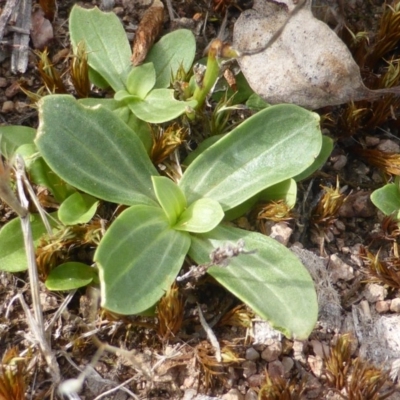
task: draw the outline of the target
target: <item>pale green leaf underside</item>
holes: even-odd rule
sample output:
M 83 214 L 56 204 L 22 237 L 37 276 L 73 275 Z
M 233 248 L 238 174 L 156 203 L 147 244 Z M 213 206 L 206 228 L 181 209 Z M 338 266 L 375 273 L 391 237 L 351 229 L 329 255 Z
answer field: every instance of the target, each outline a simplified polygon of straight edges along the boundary
M 158 176 L 153 176 L 152 178 L 154 190 L 159 203 L 164 211 L 171 226 L 175 224 L 178 218 L 186 208 L 186 200 L 180 188 L 170 179 L 166 177 Z
M 220 226 L 207 234 L 192 235 L 192 243 L 188 254 L 199 264 L 209 263 L 209 254 L 217 247 L 221 247 L 229 243 L 236 244 L 239 239 L 245 239 L 245 251 L 258 250 L 253 254 L 241 255 L 231 259 L 227 267 L 212 267 L 208 271 L 215 279 L 253 309 L 258 315 L 267 320 L 277 329 L 281 330 L 287 337 L 294 337 L 298 339 L 306 339 L 313 329 L 317 320 L 318 308 L 316 293 L 313 282 L 309 274 L 297 257 L 277 241 L 263 235 L 225 226 Z
M 143 100 L 146 96 L 154 86 L 156 81 L 156 75 L 154 67 L 152 63 L 147 63 L 133 68 L 129 74 L 127 80 L 127 87 L 129 94 L 136 95 Z
M 96 7 L 89 10 L 75 5 L 70 13 L 69 26 L 71 39 L 74 49 L 75 49 L 80 41 L 84 41 L 88 55 L 88 63 L 100 76 L 106 80 L 115 91 L 125 88 L 126 79 L 131 67 L 130 57 L 131 51 L 127 37 L 123 27 L 117 16 L 112 12 L 102 12 Z
M 193 161 L 185 172 L 180 184 L 189 204 L 202 197 L 209 197 L 219 202 L 225 211 L 230 209 L 250 198 L 264 189 L 298 174 L 309 166 L 319 154 L 322 142 L 318 115 L 294 105 L 275 105 L 261 111 L 247 120 L 202 153 Z
M 216 227 L 224 217 L 224 213 L 219 203 L 214 200 L 206 198 L 197 200 L 193 203 L 183 212 L 174 228 L 175 229 L 183 231 L 199 233 L 208 232 Z
M 43 157 L 52 169 L 56 173 L 67 182 L 79 189 L 98 198 L 112 202 L 130 205 L 139 203 L 146 204 L 157 204 L 152 186 L 151 175 L 158 175 L 137 135 L 111 111 L 101 106 L 93 108 L 81 106 L 72 96 L 62 95 L 45 96 L 40 102 L 39 107 L 40 122 L 36 142 L 38 149 Z
M 126 99 L 127 104 L 131 110 L 136 116 L 144 121 L 151 123 L 161 123 L 169 121 L 176 118 L 181 115 L 191 107 L 195 107 L 197 103 L 195 100 L 189 101 L 179 101 L 174 98 L 172 89 L 153 89 L 144 100 L 140 101 L 137 100 L 130 102 L 128 96 Z
M 121 214 L 113 223 L 102 240 L 95 254 L 95 260 L 99 268 L 102 294 L 102 306 L 112 311 L 122 314 L 136 314 L 144 311 L 156 303 L 169 288 L 178 274 L 190 245 L 190 238 L 188 234 L 171 229 L 163 211 L 160 207 L 142 206 L 132 206 Z

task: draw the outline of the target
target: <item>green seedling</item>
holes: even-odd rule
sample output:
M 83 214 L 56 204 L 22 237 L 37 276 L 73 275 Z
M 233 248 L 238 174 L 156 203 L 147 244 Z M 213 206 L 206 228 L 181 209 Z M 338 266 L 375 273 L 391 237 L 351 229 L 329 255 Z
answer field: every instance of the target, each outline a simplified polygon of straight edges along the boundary
M 83 99 L 78 101 L 67 95 L 49 95 L 39 100 L 39 125 L 34 142 L 32 131 L 19 133 L 20 140 L 10 139 L 7 145 L 12 151 L 20 151 L 23 146 L 29 146 L 25 154 L 46 166 L 42 173 L 42 184 L 49 188 L 60 205 L 55 230 L 67 234 L 85 227 L 96 211 L 98 199 L 127 207 L 110 225 L 97 247 L 94 257 L 97 269 L 79 263 L 69 262 L 54 269 L 48 277 L 47 287 L 56 290 L 65 290 L 94 282 L 98 269 L 103 308 L 121 314 L 139 314 L 153 308 L 178 277 L 187 255 L 221 284 L 288 337 L 307 338 L 316 323 L 318 307 L 312 278 L 293 253 L 276 241 L 258 233 L 241 230 L 225 224 L 225 219 L 241 215 L 259 200 L 284 199 L 291 208 L 296 198 L 296 181 L 306 177 L 322 165 L 332 143 L 321 135 L 318 115 L 293 105 L 261 106 L 261 110 L 226 134 L 212 137 L 205 146 L 201 145 L 185 163 L 187 167 L 181 178 L 174 181 L 159 175 L 149 156 L 151 149 L 151 128 L 148 123 L 164 122 L 183 114 L 191 107 L 201 107 L 219 75 L 217 55 L 226 55 L 227 50 L 211 52 L 209 72 L 202 84 L 187 93 L 189 101 L 176 100 L 170 87 L 172 77 L 191 69 L 195 51 L 193 35 L 189 31 L 179 30 L 165 36 L 151 49 L 143 65 L 133 68 L 130 64 L 130 49 L 122 26 L 115 14 L 103 13 L 97 9 L 87 10 L 75 6 L 71 12 L 70 25 L 71 39 L 75 48 L 81 43 L 85 43 L 92 82 L 101 87 L 111 87 L 115 93 L 114 99 Z M 11 221 L 0 232 L 1 267 L 13 271 L 24 269 L 23 246 L 17 239 L 15 246 L 7 250 L 8 237 L 21 235 Z M 43 229 L 38 222 L 34 238 L 38 240 Z
M 322 138 L 319 127 L 319 116 L 291 104 L 269 107 L 250 118 L 198 155 L 185 171 L 178 184 L 160 176 L 152 164 L 142 142 L 133 130 L 112 111 L 102 106 L 88 107 L 82 105 L 71 96 L 54 95 L 43 98 L 39 103 L 40 124 L 35 142 L 41 155 L 55 173 L 72 186 L 96 198 L 129 206 L 110 226 L 97 249 L 94 258 L 99 268 L 103 307 L 120 314 L 138 314 L 152 307 L 172 284 L 178 275 L 187 254 L 198 264 L 208 263 L 210 254 L 218 247 L 244 239 L 246 252 L 232 259 L 226 267 L 216 266 L 209 268 L 208 273 L 288 336 L 306 337 L 313 328 L 317 315 L 317 302 L 312 280 L 298 259 L 285 247 L 263 235 L 225 226 L 222 221 L 224 213 L 239 206 L 263 191 L 298 174 L 313 164 L 321 150 Z
M 171 83 L 171 77 L 175 76 L 180 68 L 188 72 L 193 63 L 195 52 L 195 40 L 193 34 L 187 30 L 179 30 L 166 35 L 152 48 L 147 57 L 145 64 L 133 68 L 130 62 L 131 50 L 124 29 L 117 16 L 113 13 L 105 13 L 96 8 L 89 10 L 76 6 L 72 10 L 70 16 L 70 34 L 75 53 L 79 52 L 80 48 L 84 42 L 88 57 L 91 81 L 99 87 L 111 87 L 115 92 L 114 98 L 117 102 L 118 113 L 132 114 L 138 119 L 152 123 L 160 123 L 172 120 L 197 106 L 197 100 L 183 101 L 174 99 L 174 90 L 168 88 Z

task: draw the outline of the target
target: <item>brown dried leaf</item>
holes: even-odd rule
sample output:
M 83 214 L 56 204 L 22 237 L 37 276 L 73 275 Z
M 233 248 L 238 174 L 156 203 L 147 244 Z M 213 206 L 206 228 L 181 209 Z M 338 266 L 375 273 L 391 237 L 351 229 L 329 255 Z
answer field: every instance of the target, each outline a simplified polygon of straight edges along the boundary
M 293 103 L 311 109 L 365 99 L 372 100 L 386 93 L 400 94 L 400 87 L 371 90 L 365 87 L 362 81 L 359 68 L 349 50 L 336 34 L 324 23 L 316 19 L 311 12 L 311 0 L 278 0 L 254 0 L 253 9 L 243 12 L 234 27 L 234 45 L 239 52 L 239 63 L 243 73 L 253 90 L 269 103 Z
M 48 20 L 53 21 L 54 19 L 57 8 L 56 0 L 39 0 L 39 3 L 43 11 L 45 16 Z
M 131 61 L 134 66 L 140 65 L 146 58 L 147 54 L 154 42 L 160 34 L 163 26 L 164 7 L 160 0 L 154 0 L 152 6 L 145 12 L 136 32 L 133 43 Z

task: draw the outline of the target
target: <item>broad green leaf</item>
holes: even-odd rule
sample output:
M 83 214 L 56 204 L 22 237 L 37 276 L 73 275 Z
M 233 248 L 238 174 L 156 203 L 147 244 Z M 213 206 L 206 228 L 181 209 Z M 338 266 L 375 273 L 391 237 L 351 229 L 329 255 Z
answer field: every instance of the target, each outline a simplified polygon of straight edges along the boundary
M 117 101 L 125 105 L 126 104 L 128 104 L 128 102 L 138 102 L 142 100 L 139 96 L 132 94 L 126 90 L 124 89 L 122 90 L 120 90 L 115 93 L 114 98 Z
M 195 150 L 190 153 L 189 154 L 182 163 L 184 166 L 188 166 L 202 153 L 208 148 L 215 143 L 225 135 L 223 134 L 217 134 L 219 135 L 214 135 L 207 138 L 201 142 Z
M 27 261 L 20 219 L 16 218 L 4 225 L 0 231 L 0 270 L 10 272 L 17 272 L 27 270 Z M 40 218 L 39 214 L 31 214 L 30 217 L 33 239 L 35 245 L 37 245 L 42 235 L 46 233 L 46 230 Z M 50 219 L 50 223 L 53 227 L 56 225 L 54 221 Z
M 181 190 L 177 185 L 177 184 L 170 179 L 166 177 L 158 176 L 153 176 L 152 178 L 154 190 L 159 203 L 164 211 L 171 226 L 175 225 L 178 218 L 186 208 L 186 200 L 184 195 Z
M 224 213 L 219 203 L 211 199 L 204 198 L 196 201 L 189 206 L 181 215 L 177 223 L 173 228 L 177 230 L 199 233 L 208 232 L 215 228 L 220 223 L 224 216 Z
M 182 265 L 190 244 L 190 236 L 185 232 L 179 232 L 170 228 L 169 223 L 162 209 L 158 207 L 144 206 L 140 205 L 131 207 L 123 212 L 113 223 L 104 236 L 96 252 L 94 257 L 100 272 L 100 277 L 102 297 L 102 306 L 111 311 L 121 314 L 138 314 L 153 306 L 165 293 L 174 281 Z
M 88 57 L 88 64 L 116 91 L 125 88 L 126 79 L 131 67 L 130 59 L 131 51 L 124 28 L 115 13 L 111 12 L 102 12 L 96 7 L 92 9 L 85 9 L 75 5 L 70 14 L 69 23 L 70 37 L 75 51 L 79 42 L 84 41 Z
M 259 194 L 257 194 L 244 202 L 230 209 L 225 212 L 225 218 L 223 218 L 227 221 L 231 221 L 236 219 L 242 216 L 248 212 L 249 212 L 252 207 L 259 201 Z
M 91 108 L 80 105 L 72 96 L 62 95 L 50 95 L 41 99 L 39 103 L 39 113 L 40 121 L 36 143 L 41 154 L 54 172 L 71 185 L 95 197 L 112 202 L 126 204 L 157 204 L 154 192 L 152 188 L 151 175 L 159 175 L 151 162 L 142 143 L 135 133 L 111 111 L 101 106 Z
M 57 174 L 53 172 L 38 152 L 36 145 L 34 143 L 30 144 L 26 144 L 19 147 L 16 151 L 16 153 L 21 155 L 24 159 L 26 168 L 29 172 L 30 178 L 35 184 L 45 186 L 53 195 L 57 202 L 61 203 L 63 201 L 71 194 L 75 192 L 75 189 L 62 180 Z
M 126 123 L 137 135 L 142 142 L 148 155 L 151 153 L 151 149 L 153 145 L 153 134 L 152 127 L 146 122 L 138 118 L 132 113 L 130 111 L 128 107 L 126 107 L 129 111 L 129 115 L 128 119 Z
M 374 205 L 386 215 L 392 215 L 394 212 L 397 219 L 400 217 L 400 190 L 398 185 L 394 183 L 385 185 L 381 188 L 374 191 L 371 195 L 371 200 Z
M 163 36 L 150 50 L 146 58 L 146 62 L 152 62 L 155 69 L 157 78 L 155 86 L 157 88 L 167 88 L 170 84 L 172 77 L 175 77 L 179 69 L 183 68 L 186 73 L 190 71 L 193 63 L 196 50 L 196 44 L 194 36 L 191 31 L 184 29 L 180 29 Z
M 295 205 L 297 197 L 297 185 L 295 179 L 289 179 L 274 185 L 266 189 L 259 194 L 259 199 L 265 201 L 271 201 L 284 200 L 288 206 L 293 208 Z
M 252 254 L 242 254 L 229 260 L 228 266 L 211 267 L 208 271 L 216 280 L 249 306 L 261 317 L 270 322 L 274 328 L 280 329 L 288 338 L 307 339 L 314 327 L 317 320 L 318 310 L 317 298 L 313 282 L 308 272 L 296 256 L 289 250 L 278 242 L 264 235 L 226 226 L 219 226 L 207 234 L 192 235 L 192 243 L 188 255 L 199 264 L 209 263 L 209 255 L 215 248 L 224 246 L 228 243 L 235 245 L 242 238 L 245 243 L 245 251 L 256 251 Z
M 136 100 L 132 102 L 130 100 L 127 104 L 131 110 L 136 116 L 144 121 L 151 123 L 161 123 L 169 121 L 176 118 L 186 112 L 191 107 L 195 107 L 197 103 L 196 101 L 179 101 L 174 98 L 172 89 L 153 89 L 144 100 L 140 101 Z
M 99 203 L 96 198 L 85 194 L 76 192 L 67 198 L 61 205 L 58 212 L 58 216 L 61 222 L 65 225 L 72 225 L 88 223 L 92 219 L 96 212 L 98 204 Z
M 129 74 L 127 80 L 127 89 L 130 94 L 137 95 L 140 99 L 144 99 L 150 91 L 154 86 L 156 81 L 156 73 L 154 67 L 152 63 L 146 63 L 139 66 L 133 68 Z
M 100 88 L 104 90 L 109 88 L 110 86 L 110 84 L 98 73 L 92 68 L 89 67 L 89 81 L 99 88 Z
M 130 110 L 126 105 L 114 99 L 104 99 L 86 98 L 84 99 L 79 99 L 78 102 L 83 105 L 93 107 L 100 105 L 104 106 L 112 111 L 124 122 L 134 131 L 141 140 L 144 145 L 147 152 L 149 153 L 151 149 L 152 143 L 152 133 L 149 124 L 137 118 Z
M 228 210 L 244 202 L 266 188 L 295 176 L 311 165 L 320 152 L 322 141 L 322 137 L 319 126 L 319 115 L 297 106 L 284 104 L 273 106 L 261 111 L 247 120 L 206 150 L 191 163 L 185 172 L 179 184 L 185 194 L 189 204 L 202 197 L 212 198 L 220 203 L 224 211 Z
M 308 168 L 298 175 L 293 178 L 296 182 L 298 182 L 310 176 L 316 171 L 323 166 L 328 159 L 332 152 L 333 148 L 333 140 L 326 136 L 322 136 L 322 147 L 320 152 L 318 156 L 314 161 Z
M 53 269 L 50 273 L 45 283 L 46 287 L 50 290 L 62 291 L 71 290 L 86 286 L 92 282 L 97 276 L 96 270 L 88 265 L 78 262 L 66 262 Z
M 10 159 L 14 154 L 16 149 L 22 145 L 27 144 L 33 144 L 36 133 L 36 130 L 32 128 L 23 126 L 0 126 L 0 152 L 6 159 Z

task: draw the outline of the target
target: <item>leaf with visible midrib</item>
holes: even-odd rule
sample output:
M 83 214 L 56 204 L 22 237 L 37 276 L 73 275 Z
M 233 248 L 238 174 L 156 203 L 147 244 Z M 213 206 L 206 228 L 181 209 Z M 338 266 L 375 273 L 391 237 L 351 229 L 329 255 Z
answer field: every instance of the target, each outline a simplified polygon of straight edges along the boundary
M 217 281 L 254 310 L 257 314 L 271 323 L 273 327 L 280 330 L 288 337 L 294 337 L 300 340 L 306 339 L 313 329 L 317 320 L 318 306 L 314 284 L 308 272 L 296 256 L 285 247 L 275 240 L 260 234 L 226 226 L 219 226 L 212 231 L 204 234 L 192 234 L 192 243 L 188 255 L 199 264 L 209 263 L 209 255 L 217 247 L 222 248 L 228 243 L 235 244 L 242 238 L 245 243 L 245 251 L 255 251 L 251 254 L 241 254 L 228 260 L 229 264 L 225 267 L 211 267 L 208 271 Z
M 284 104 L 270 107 L 261 111 L 247 120 L 201 153 L 188 167 L 179 183 L 186 197 L 189 204 L 202 197 L 208 197 L 220 202 L 224 212 L 244 202 L 266 188 L 297 175 L 311 165 L 320 152 L 322 140 L 319 124 L 319 116 L 297 106 Z
M 142 143 L 134 131 L 118 118 L 115 113 L 102 106 L 92 107 L 84 107 L 71 96 L 65 95 L 51 95 L 40 99 L 39 106 L 40 124 L 35 142 L 41 154 L 52 170 L 68 183 L 85 192 L 101 199 L 116 203 L 129 205 L 134 204 L 157 204 L 155 195 L 152 186 L 151 176 L 159 174 L 151 162 Z

